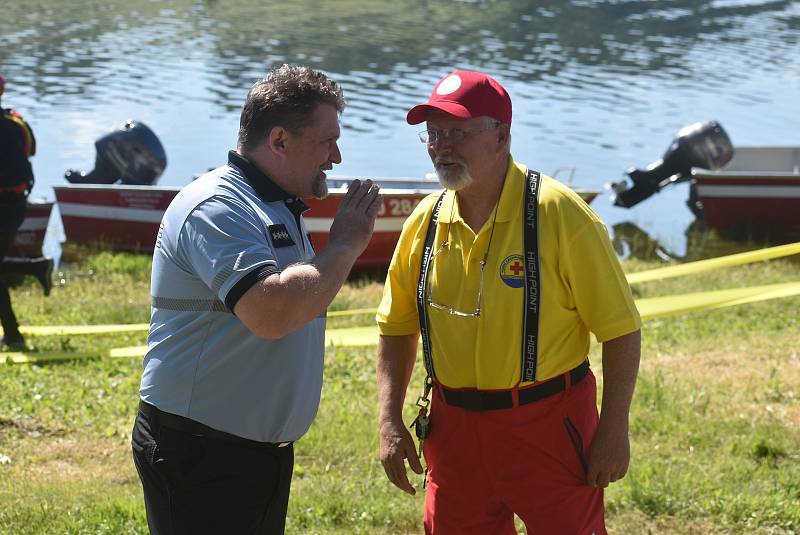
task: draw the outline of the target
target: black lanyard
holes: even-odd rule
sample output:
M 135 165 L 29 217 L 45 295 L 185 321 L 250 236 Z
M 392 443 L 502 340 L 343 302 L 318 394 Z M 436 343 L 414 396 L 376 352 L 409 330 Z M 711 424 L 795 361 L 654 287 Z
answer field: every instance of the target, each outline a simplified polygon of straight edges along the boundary
M 529 170 L 526 182 L 525 197 L 525 216 L 523 224 L 525 259 L 525 300 L 523 310 L 524 321 L 523 326 L 521 381 L 535 381 L 538 362 L 539 316 L 540 306 L 540 267 L 538 229 L 538 200 L 541 181 L 539 172 Z
M 432 353 L 428 326 L 427 311 L 425 300 L 429 262 L 431 260 L 437 224 L 441 207 L 446 193 L 446 189 L 440 195 L 432 210 L 429 224 L 427 229 L 421 265 L 417 291 L 417 306 L 423 346 L 423 353 L 426 370 L 428 377 L 427 382 L 435 377 L 432 359 Z
M 538 202 L 541 179 L 539 172 L 529 170 L 527 175 L 524 199 L 525 216 L 523 220 L 523 228 L 525 276 L 525 296 L 523 306 L 523 328 L 521 366 L 521 381 L 535 381 L 538 362 L 538 338 L 540 302 L 540 272 L 538 226 Z M 446 192 L 442 192 L 432 210 L 426 234 L 417 290 L 417 305 L 423 348 L 424 361 L 427 374 L 426 385 L 435 378 L 426 303 L 428 268 L 432 255 L 436 230 L 439 214 Z

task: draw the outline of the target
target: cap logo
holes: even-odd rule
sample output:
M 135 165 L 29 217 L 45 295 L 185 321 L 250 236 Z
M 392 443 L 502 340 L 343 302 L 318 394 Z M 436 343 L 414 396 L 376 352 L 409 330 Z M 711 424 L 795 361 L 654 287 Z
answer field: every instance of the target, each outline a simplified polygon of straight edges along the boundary
M 461 85 L 462 81 L 460 77 L 456 74 L 452 74 L 446 78 L 440 83 L 436 89 L 436 93 L 439 95 L 445 95 L 450 94 L 458 90 Z

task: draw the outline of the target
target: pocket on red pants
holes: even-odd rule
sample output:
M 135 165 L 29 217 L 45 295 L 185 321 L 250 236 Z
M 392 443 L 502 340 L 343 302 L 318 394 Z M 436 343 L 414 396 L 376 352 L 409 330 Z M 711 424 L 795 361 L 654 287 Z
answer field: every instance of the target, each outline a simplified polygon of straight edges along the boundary
M 565 460 L 577 476 L 585 481 L 591 450 L 591 445 L 595 435 L 599 421 L 599 416 L 596 401 L 596 386 L 591 371 L 588 376 L 579 384 L 573 387 L 559 416 L 561 431 L 560 437 L 563 437 L 562 445 L 564 454 L 568 455 Z
M 570 418 L 568 416 L 563 418 L 564 427 L 566 431 L 571 444 L 583 469 L 584 476 L 586 476 L 588 469 L 588 462 L 585 454 L 583 445 L 584 443 L 582 435 Z

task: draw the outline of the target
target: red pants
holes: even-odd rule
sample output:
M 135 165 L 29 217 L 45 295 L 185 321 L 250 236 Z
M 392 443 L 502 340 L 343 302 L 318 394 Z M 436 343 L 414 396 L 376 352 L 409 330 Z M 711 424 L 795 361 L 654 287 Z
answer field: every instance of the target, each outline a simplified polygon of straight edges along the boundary
M 595 379 L 591 371 L 582 381 L 568 390 L 534 403 L 514 408 L 476 412 L 446 405 L 438 391 L 432 401 L 431 420 L 432 432 L 424 444 L 425 459 L 429 468 L 424 520 L 425 533 L 431 535 L 496 535 L 515 534 L 514 513 L 522 519 L 530 534 L 559 535 L 605 535 L 603 490 L 586 485 L 584 467 L 598 422 Z M 574 436 L 582 443 L 583 460 L 567 429 L 571 425 L 579 433 Z

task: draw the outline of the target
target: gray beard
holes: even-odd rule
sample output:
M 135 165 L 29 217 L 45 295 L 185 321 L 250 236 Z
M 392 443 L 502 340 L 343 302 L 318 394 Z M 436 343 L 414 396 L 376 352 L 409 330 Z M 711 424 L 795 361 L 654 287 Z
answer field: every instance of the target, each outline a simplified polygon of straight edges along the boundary
M 328 188 L 326 180 L 322 179 L 318 176 L 313 183 L 312 188 L 312 194 L 313 198 L 318 199 L 324 199 L 328 194 Z
M 445 188 L 452 191 L 458 191 L 469 185 L 473 180 L 465 166 L 460 165 L 454 170 L 449 170 L 438 167 L 435 168 L 437 177 L 441 185 Z

